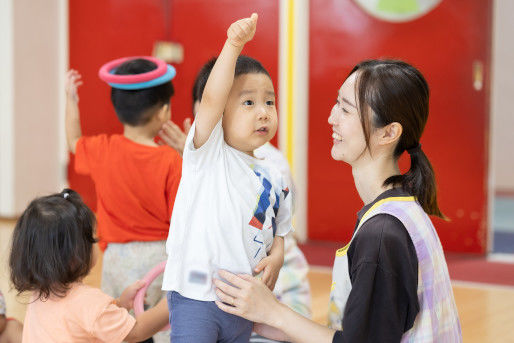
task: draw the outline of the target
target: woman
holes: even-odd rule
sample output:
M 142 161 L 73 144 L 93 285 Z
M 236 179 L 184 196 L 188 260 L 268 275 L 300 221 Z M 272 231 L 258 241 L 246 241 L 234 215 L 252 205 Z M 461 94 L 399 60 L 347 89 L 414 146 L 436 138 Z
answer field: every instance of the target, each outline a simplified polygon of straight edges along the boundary
M 437 204 L 436 187 L 433 169 L 419 142 L 428 117 L 429 90 L 425 79 L 417 69 L 401 61 L 383 60 L 363 61 L 354 68 L 339 90 L 338 98 L 328 119 L 333 128 L 333 146 L 331 152 L 333 159 L 351 164 L 356 189 L 365 205 L 358 214 L 358 220 L 351 243 L 336 252 L 329 312 L 330 329 L 297 315 L 279 303 L 259 280 L 247 275 L 235 275 L 225 272 L 219 274 L 235 287 L 216 279 L 219 308 L 227 312 L 242 316 L 257 323 L 255 329 L 273 338 L 298 342 L 364 342 L 433 341 L 462 342 L 460 325 L 442 247 L 428 214 L 444 218 Z M 411 167 L 406 174 L 401 175 L 397 161 L 405 150 L 410 155 Z

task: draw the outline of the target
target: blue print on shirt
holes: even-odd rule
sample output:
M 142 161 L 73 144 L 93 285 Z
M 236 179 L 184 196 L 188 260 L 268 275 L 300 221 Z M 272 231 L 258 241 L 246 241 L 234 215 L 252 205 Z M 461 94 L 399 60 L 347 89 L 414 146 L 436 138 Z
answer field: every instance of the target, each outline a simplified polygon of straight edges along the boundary
M 272 186 L 268 179 L 266 179 L 259 171 L 254 171 L 259 178 L 263 186 L 263 190 L 259 197 L 256 209 L 252 218 L 248 224 L 262 231 L 266 216 L 266 212 L 270 204 L 270 195 Z

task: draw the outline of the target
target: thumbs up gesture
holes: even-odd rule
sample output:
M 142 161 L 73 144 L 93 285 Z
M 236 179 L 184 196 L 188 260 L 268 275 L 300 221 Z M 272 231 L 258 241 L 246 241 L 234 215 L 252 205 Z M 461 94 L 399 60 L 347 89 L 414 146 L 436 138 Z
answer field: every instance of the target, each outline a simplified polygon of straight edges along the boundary
M 228 42 L 236 47 L 241 47 L 253 38 L 256 30 L 258 15 L 254 13 L 248 18 L 244 18 L 232 23 L 227 32 Z

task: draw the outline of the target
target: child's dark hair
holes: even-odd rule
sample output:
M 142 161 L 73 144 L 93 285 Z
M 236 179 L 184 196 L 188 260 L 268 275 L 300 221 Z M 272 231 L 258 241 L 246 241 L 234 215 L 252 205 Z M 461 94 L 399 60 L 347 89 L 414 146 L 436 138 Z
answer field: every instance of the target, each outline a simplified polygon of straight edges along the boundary
M 395 185 L 403 187 L 406 191 L 415 196 L 426 213 L 446 219 L 440 210 L 437 201 L 437 194 L 434 170 L 425 153 L 421 150 L 420 139 L 428 118 L 429 108 L 429 87 L 423 75 L 414 67 L 404 62 L 395 60 L 366 60 L 354 67 L 350 75 L 357 71 L 356 88 L 356 95 L 367 146 L 369 147 L 371 129 L 383 127 L 393 122 L 397 122 L 402 125 L 402 133 L 394 152 L 394 157 L 398 159 L 404 151 L 410 150 L 411 166 L 405 174 L 392 176 L 385 180 L 384 185 Z
M 78 281 L 87 275 L 92 265 L 93 245 L 96 241 L 94 237 L 95 217 L 93 213 L 82 201 L 79 195 L 72 190 L 66 189 L 59 193 L 34 199 L 25 210 L 17 222 L 14 230 L 9 261 L 11 281 L 18 292 L 35 291 L 38 299 L 46 300 L 50 295 L 64 296 L 71 283 Z
M 211 71 L 213 68 L 217 58 L 212 58 L 204 64 L 198 73 L 194 83 L 192 91 L 193 103 L 193 108 L 196 101 L 201 101 L 204 89 Z M 264 74 L 271 78 L 267 70 L 263 67 L 261 63 L 255 59 L 244 55 L 240 55 L 236 62 L 235 73 L 235 77 L 245 74 L 255 73 L 260 74 L 258 73 Z
M 174 88 L 171 81 L 163 84 L 149 88 L 137 90 L 125 90 L 112 88 L 111 93 L 111 99 L 117 115 L 120 121 L 125 124 L 132 126 L 138 126 L 146 124 L 160 107 L 170 102 L 170 98 L 174 95 Z M 124 75 L 139 74 L 151 71 L 157 68 L 157 64 L 145 59 L 133 59 L 122 64 L 116 69 L 115 74 L 120 75 Z

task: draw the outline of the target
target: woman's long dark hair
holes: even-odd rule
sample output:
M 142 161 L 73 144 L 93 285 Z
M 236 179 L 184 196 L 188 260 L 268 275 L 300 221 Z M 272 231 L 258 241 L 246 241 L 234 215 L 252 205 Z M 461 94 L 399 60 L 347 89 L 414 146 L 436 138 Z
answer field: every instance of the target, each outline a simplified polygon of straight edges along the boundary
M 65 189 L 60 193 L 37 198 L 30 203 L 17 222 L 13 233 L 12 246 L 9 259 L 10 275 L 12 283 L 19 293 L 26 291 L 35 291 L 38 299 L 46 299 L 51 295 L 64 296 L 71 283 L 78 281 L 87 275 L 91 267 L 93 245 L 96 241 L 94 237 L 95 218 L 93 213 L 82 201 L 77 193 L 69 189 Z
M 394 122 L 401 124 L 403 131 L 394 152 L 394 157 L 398 159 L 404 151 L 410 150 L 411 164 L 410 168 L 405 174 L 392 176 L 385 180 L 384 186 L 391 185 L 400 186 L 415 197 L 426 213 L 446 219 L 438 207 L 437 194 L 434 170 L 425 153 L 421 150 L 420 139 L 428 118 L 429 108 L 429 87 L 423 75 L 414 67 L 404 62 L 395 60 L 366 60 L 354 67 L 350 74 L 357 72 L 356 86 L 356 93 L 361 120 L 368 149 L 372 129 L 383 127 Z

